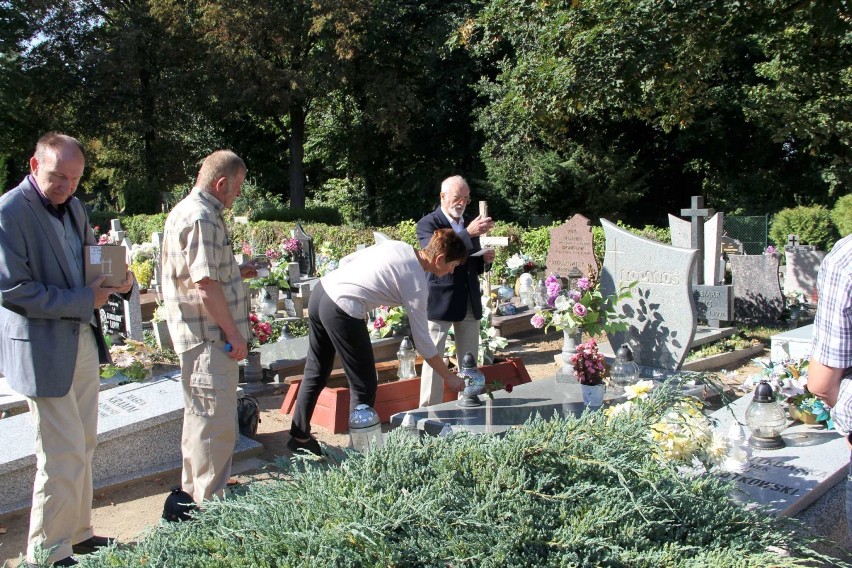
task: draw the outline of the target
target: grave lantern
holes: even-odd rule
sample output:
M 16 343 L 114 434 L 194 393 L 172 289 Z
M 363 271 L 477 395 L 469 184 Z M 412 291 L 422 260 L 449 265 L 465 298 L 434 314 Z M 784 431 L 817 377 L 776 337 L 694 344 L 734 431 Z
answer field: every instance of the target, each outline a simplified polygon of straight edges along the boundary
M 635 362 L 632 352 L 625 342 L 617 351 L 615 355 L 615 361 L 610 370 L 610 376 L 614 385 L 622 388 L 636 383 L 639 377 L 639 367 Z
M 357 451 L 363 453 L 368 453 L 373 449 L 383 446 L 383 441 L 381 427 L 381 423 L 378 415 L 373 408 L 366 404 L 360 404 L 352 412 L 349 417 L 349 425 L 350 437 L 353 448 Z
M 573 290 L 577 288 L 577 281 L 584 276 L 581 270 L 575 266 L 569 270 L 567 275 L 568 281 L 568 285 L 569 289 Z
M 535 291 L 532 276 L 528 273 L 522 273 L 519 278 L 519 295 L 521 303 L 531 308 L 533 308 L 535 304 Z
M 414 439 L 419 440 L 420 435 L 415 417 L 410 413 L 406 413 L 401 423 L 401 427 L 404 433 Z
M 500 286 L 497 291 L 499 299 L 503 302 L 507 302 L 511 301 L 514 295 L 514 291 L 508 284 L 507 280 L 503 278 L 501 286 Z
M 547 289 L 543 279 L 539 279 L 534 292 L 535 306 L 538 307 L 544 308 L 548 307 L 548 301 L 549 297 Z
M 479 406 L 483 403 L 479 400 L 479 395 L 483 393 L 485 389 L 485 377 L 481 370 L 476 366 L 476 359 L 471 352 L 467 352 L 462 359 L 461 368 L 456 375 L 465 380 L 465 387 L 462 392 L 462 396 L 458 400 L 457 405 L 463 407 L 474 407 Z
M 784 447 L 784 441 L 780 434 L 786 425 L 786 418 L 784 410 L 775 398 L 775 394 L 771 386 L 763 379 L 754 390 L 753 399 L 746 410 L 745 417 L 746 423 L 752 433 L 749 442 L 752 446 L 762 449 L 774 449 Z
M 397 353 L 398 363 L 398 379 L 408 379 L 416 377 L 415 358 L 415 350 L 408 336 L 404 336 Z

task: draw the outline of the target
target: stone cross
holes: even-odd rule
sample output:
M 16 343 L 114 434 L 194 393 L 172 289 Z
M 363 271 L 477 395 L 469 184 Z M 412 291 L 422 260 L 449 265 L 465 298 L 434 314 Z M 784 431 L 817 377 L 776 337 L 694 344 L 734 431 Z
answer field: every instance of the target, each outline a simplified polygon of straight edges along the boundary
M 800 242 L 798 235 L 790 234 L 788 237 L 787 246 L 797 246 L 801 243 Z
M 699 251 L 698 258 L 704 259 L 704 219 L 714 215 L 714 209 L 704 208 L 704 200 L 703 196 L 691 196 L 691 209 L 681 209 L 681 215 L 685 217 L 689 217 L 691 222 L 691 246 Z M 704 284 L 703 271 L 696 270 L 697 284 Z

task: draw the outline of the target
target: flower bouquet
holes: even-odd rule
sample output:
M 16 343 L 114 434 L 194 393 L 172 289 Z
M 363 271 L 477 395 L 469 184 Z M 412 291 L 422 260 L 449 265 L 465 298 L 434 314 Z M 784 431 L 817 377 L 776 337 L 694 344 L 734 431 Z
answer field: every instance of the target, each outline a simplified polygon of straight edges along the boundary
M 532 257 L 522 253 L 516 253 L 506 260 L 504 276 L 508 278 L 516 278 L 524 273 L 533 273 L 540 270 L 544 270 L 544 266 Z
M 743 385 L 753 388 L 762 380 L 766 380 L 772 387 L 779 401 L 786 402 L 788 413 L 791 419 L 807 424 L 814 425 L 824 423 L 827 429 L 833 429 L 834 425 L 830 415 L 830 409 L 819 399 L 807 389 L 807 376 L 809 359 L 786 359 L 776 363 L 766 360 L 753 360 L 763 367 L 761 371 L 751 377 Z
M 594 336 L 604 332 L 612 333 L 626 330 L 628 325 L 625 316 L 616 313 L 617 303 L 631 296 L 631 290 L 635 283 L 622 286 L 618 294 L 604 297 L 599 289 L 599 283 L 596 278 L 581 278 L 577 280 L 576 288 L 568 290 L 562 288 L 561 280 L 552 274 L 544 281 L 547 288 L 549 310 L 539 309 L 531 319 L 533 327 L 549 329 L 552 325 L 556 330 L 574 330 L 582 328 L 590 335 Z
M 131 382 L 140 382 L 150 377 L 152 368 L 156 357 L 156 350 L 142 342 L 126 338 L 123 345 L 115 345 L 110 347 L 110 355 L 113 362 L 102 366 L 100 374 L 101 378 L 108 379 L 120 374 L 124 376 Z
M 142 245 L 134 244 L 130 253 L 130 258 L 131 262 L 129 268 L 134 275 L 139 286 L 143 290 L 149 288 L 159 252 L 156 246 L 151 243 L 143 243 Z
M 570 359 L 573 369 L 574 376 L 581 385 L 587 385 L 592 386 L 603 385 L 604 379 L 607 373 L 607 368 L 604 357 L 599 351 L 595 339 L 591 338 L 588 342 L 577 346 L 577 351 Z
M 318 276 L 321 277 L 329 273 L 338 268 L 339 264 L 340 253 L 336 247 L 330 242 L 323 242 L 319 248 L 316 257 L 316 271 Z
M 261 345 L 277 342 L 281 337 L 282 329 L 285 324 L 283 321 L 272 318 L 259 315 L 252 311 L 249 315 L 249 320 L 252 336 L 250 342 L 250 350 L 254 350 Z

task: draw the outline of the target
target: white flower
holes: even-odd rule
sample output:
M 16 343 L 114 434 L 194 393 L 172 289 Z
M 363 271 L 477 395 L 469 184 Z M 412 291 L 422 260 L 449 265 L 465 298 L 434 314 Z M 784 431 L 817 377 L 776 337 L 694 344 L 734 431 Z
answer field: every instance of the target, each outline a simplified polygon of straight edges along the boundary
M 557 311 L 562 312 L 566 312 L 570 310 L 574 302 L 567 297 L 562 295 L 561 295 L 555 299 L 554 306 Z
M 508 258 L 506 262 L 506 266 L 510 269 L 515 270 L 520 269 L 526 264 L 526 260 L 518 254 L 515 254 Z
M 626 396 L 629 401 L 635 398 L 646 398 L 654 386 L 654 382 L 651 380 L 642 380 L 633 385 L 624 386 Z

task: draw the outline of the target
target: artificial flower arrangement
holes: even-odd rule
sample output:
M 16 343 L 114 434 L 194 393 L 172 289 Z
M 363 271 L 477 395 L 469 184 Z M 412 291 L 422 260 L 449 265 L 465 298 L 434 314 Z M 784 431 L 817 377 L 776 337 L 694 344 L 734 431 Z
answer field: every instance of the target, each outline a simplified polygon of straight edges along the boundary
M 573 374 L 580 384 L 590 386 L 602 385 L 607 374 L 607 368 L 604 357 L 599 351 L 597 343 L 594 338 L 590 338 L 588 342 L 578 345 L 576 353 L 571 356 L 570 361 L 573 366 Z
M 524 273 L 533 273 L 537 271 L 544 270 L 544 265 L 530 256 L 522 253 L 515 253 L 506 260 L 505 267 L 505 277 L 510 278 L 516 278 Z
M 378 334 L 382 338 L 386 337 L 396 329 L 402 328 L 408 325 L 408 317 L 403 307 L 400 306 L 396 307 L 380 306 L 375 312 L 373 321 L 367 324 L 369 325 L 372 333 Z
M 689 467 L 693 466 L 696 460 L 708 471 L 723 461 L 728 453 L 727 439 L 714 429 L 712 420 L 703 412 L 703 403 L 692 397 L 686 397 L 668 406 L 665 393 L 660 397 L 649 396 L 656 386 L 652 380 L 643 380 L 625 387 L 626 402 L 607 408 L 605 414 L 609 422 L 623 418 L 628 419 L 642 417 L 649 421 L 648 436 L 655 442 L 658 459 Z M 678 387 L 670 392 L 676 396 Z
M 101 369 L 100 376 L 105 379 L 111 378 L 118 374 L 124 375 L 130 382 L 141 382 L 150 376 L 153 365 L 156 361 L 157 351 L 143 342 L 125 338 L 123 345 L 114 345 L 109 348 L 112 363 L 103 365 Z
M 339 267 L 340 252 L 331 242 L 323 242 L 318 249 L 315 262 L 316 262 L 316 271 L 318 276 L 321 277 L 331 272 Z
M 761 371 L 744 382 L 744 386 L 748 386 L 753 389 L 762 380 L 767 381 L 773 389 L 778 400 L 786 403 L 790 418 L 808 424 L 823 423 L 827 429 L 834 429 L 829 407 L 807 389 L 807 376 L 809 360 L 805 358 L 796 360 L 788 358 L 776 363 L 764 359 L 752 360 L 762 367 Z
M 250 350 L 255 350 L 261 345 L 273 343 L 281 339 L 282 330 L 285 324 L 282 320 L 276 320 L 271 317 L 262 316 L 252 311 L 249 315 L 249 321 L 251 331 Z
M 560 331 L 567 329 L 574 330 L 582 328 L 590 335 L 594 336 L 604 332 L 612 333 L 627 330 L 626 316 L 615 313 L 618 302 L 631 297 L 631 290 L 635 282 L 622 286 L 617 294 L 604 297 L 599 289 L 599 282 L 596 277 L 577 279 L 576 288 L 568 290 L 563 289 L 559 276 L 551 275 L 544 281 L 547 288 L 549 310 L 539 308 L 530 320 L 533 327 L 549 329 L 551 326 Z
M 147 289 L 150 285 L 157 259 L 159 255 L 159 249 L 152 243 L 144 243 L 142 244 L 134 244 L 130 252 L 130 264 L 129 268 L 134 275 L 141 289 Z
M 290 289 L 287 264 L 281 263 L 271 265 L 266 276 L 260 276 L 250 279 L 248 282 L 249 287 L 253 289 L 257 289 L 269 286 L 277 286 L 279 289 L 286 290 Z

